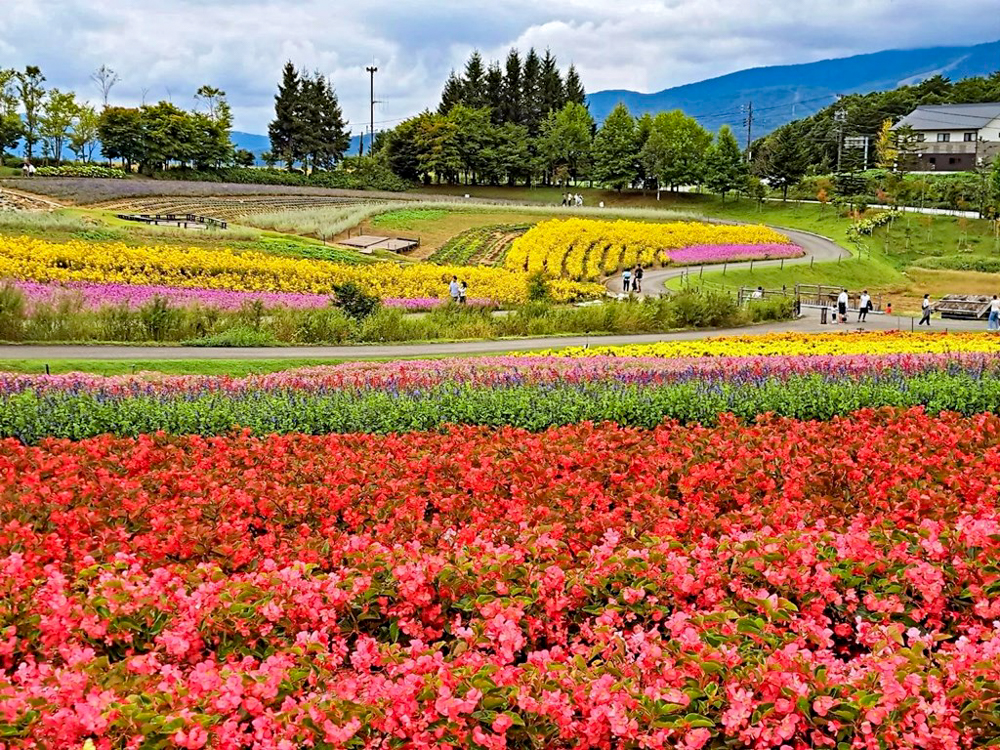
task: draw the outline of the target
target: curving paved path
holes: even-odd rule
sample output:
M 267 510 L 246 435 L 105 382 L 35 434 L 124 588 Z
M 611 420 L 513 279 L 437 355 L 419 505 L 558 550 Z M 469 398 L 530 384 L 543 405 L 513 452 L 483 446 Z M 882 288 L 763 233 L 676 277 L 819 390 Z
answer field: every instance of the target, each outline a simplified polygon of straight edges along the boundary
M 841 257 L 850 257 L 850 253 L 832 240 L 812 233 L 778 227 L 770 227 L 784 234 L 805 251 L 804 257 L 784 259 L 784 265 L 808 264 L 814 261 L 819 262 L 835 261 Z M 667 292 L 665 282 L 670 279 L 679 277 L 700 266 L 677 266 L 658 269 L 646 269 L 644 273 L 643 286 L 643 294 L 663 294 Z M 618 275 L 605 280 L 605 285 L 610 292 L 618 294 L 623 292 L 622 278 Z M 781 259 L 766 261 L 753 261 L 753 268 L 781 266 Z M 749 261 L 730 263 L 726 266 L 728 270 L 748 270 L 751 265 Z M 706 270 L 721 270 L 721 264 L 705 265 Z

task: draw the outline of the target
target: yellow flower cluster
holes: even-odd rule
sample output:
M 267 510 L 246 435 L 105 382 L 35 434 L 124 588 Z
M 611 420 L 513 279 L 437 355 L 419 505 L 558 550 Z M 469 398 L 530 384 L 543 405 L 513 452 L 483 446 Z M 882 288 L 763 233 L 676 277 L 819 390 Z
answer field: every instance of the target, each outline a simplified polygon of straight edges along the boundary
M 589 280 L 598 279 L 623 267 L 669 263 L 669 250 L 698 245 L 738 245 L 789 244 L 789 239 L 775 230 L 759 225 L 724 225 L 699 222 L 681 222 L 659 223 L 621 220 L 605 221 L 577 218 L 558 219 L 541 222 L 513 242 L 505 260 L 505 267 L 511 270 L 544 271 L 550 275 Z
M 89 282 L 155 285 L 242 291 L 329 293 L 335 285 L 353 281 L 365 290 L 382 298 L 410 298 L 439 297 L 447 294 L 447 283 L 454 274 L 468 283 L 470 297 L 488 298 L 503 303 L 524 301 L 527 297 L 527 274 L 498 268 L 447 266 L 420 263 L 402 266 L 390 262 L 361 266 L 338 264 L 325 261 L 274 256 L 261 253 L 197 248 L 135 247 L 119 244 L 75 242 L 60 244 L 25 238 L 0 238 L 0 277 L 42 282 Z M 560 279 L 551 284 L 552 295 L 558 301 L 601 296 L 605 291 L 600 285 Z
M 1000 352 L 1000 337 L 983 333 L 934 333 L 866 332 L 862 333 L 827 333 L 809 334 L 791 333 L 709 338 L 700 340 L 681 340 L 613 347 L 570 348 L 537 352 L 524 356 L 555 356 L 578 357 L 600 356 L 673 358 L 696 357 L 763 356 L 804 356 L 981 352 Z

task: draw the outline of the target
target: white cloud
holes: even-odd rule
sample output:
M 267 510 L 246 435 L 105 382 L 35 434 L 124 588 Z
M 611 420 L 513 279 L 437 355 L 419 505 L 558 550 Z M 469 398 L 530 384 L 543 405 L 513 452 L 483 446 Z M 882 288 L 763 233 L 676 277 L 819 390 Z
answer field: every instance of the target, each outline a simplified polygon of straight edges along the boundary
M 373 0 L 367 3 L 323 0 L 170 0 L 160 4 L 131 0 L 0 0 L 0 67 L 39 64 L 53 86 L 75 89 L 96 100 L 98 93 L 87 77 L 101 63 L 115 68 L 123 78 L 112 98 L 126 104 L 171 97 L 176 104 L 191 105 L 193 92 L 205 82 L 227 89 L 240 129 L 263 132 L 271 113 L 273 93 L 285 59 L 332 76 L 348 118 L 358 127 L 368 120 L 368 77 L 364 66 L 376 63 L 377 120 L 390 122 L 435 105 L 444 79 L 450 68 L 460 68 L 471 49 L 480 47 L 488 56 L 502 57 L 510 46 L 551 48 L 562 63 L 575 62 L 588 89 L 623 88 L 651 91 L 749 67 L 802 62 L 882 49 L 991 41 L 1000 36 L 995 0 L 841 0 L 832 4 L 808 0 L 571 0 L 549 3 L 509 0 L 481 3 L 453 0 L 425 0 L 419 4 Z

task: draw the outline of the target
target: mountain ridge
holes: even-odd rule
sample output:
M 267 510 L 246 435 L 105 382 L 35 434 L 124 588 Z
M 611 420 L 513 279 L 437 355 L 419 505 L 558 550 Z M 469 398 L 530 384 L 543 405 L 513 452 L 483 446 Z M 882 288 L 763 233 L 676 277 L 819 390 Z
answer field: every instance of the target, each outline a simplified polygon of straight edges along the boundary
M 838 95 L 893 89 L 940 74 L 954 80 L 1000 71 L 1000 44 L 1000 40 L 976 45 L 890 50 L 805 63 L 749 68 L 651 93 L 619 89 L 599 91 L 588 95 L 589 110 L 600 123 L 620 101 L 635 115 L 681 109 L 697 118 L 707 128 L 714 131 L 725 124 L 745 132 L 744 118 L 747 103 L 752 102 L 755 111 L 753 137 L 763 136 L 791 120 L 808 116 L 836 101 Z

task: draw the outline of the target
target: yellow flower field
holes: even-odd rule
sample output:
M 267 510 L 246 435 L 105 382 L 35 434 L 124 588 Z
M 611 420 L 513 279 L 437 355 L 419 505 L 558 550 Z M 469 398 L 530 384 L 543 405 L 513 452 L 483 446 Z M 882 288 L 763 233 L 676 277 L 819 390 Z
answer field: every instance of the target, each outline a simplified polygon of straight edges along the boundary
M 282 257 L 253 252 L 238 253 L 231 250 L 163 247 L 131 247 L 123 244 L 75 242 L 60 244 L 25 238 L 0 238 L 0 277 L 42 282 L 89 282 L 156 285 L 241 291 L 330 293 L 334 285 L 352 281 L 379 297 L 413 298 L 439 297 L 447 294 L 447 283 L 453 274 L 468 282 L 469 297 L 484 297 L 503 303 L 525 301 L 527 294 L 527 274 L 506 269 L 418 264 L 402 266 L 391 263 L 356 266 L 313 260 Z M 605 291 L 600 285 L 558 279 L 551 281 L 551 292 L 557 301 L 601 296 Z
M 623 267 L 658 265 L 670 262 L 669 250 L 702 245 L 790 245 L 789 239 L 775 230 L 760 225 L 726 225 L 697 222 L 654 223 L 620 220 L 611 221 L 571 218 L 540 222 L 512 243 L 503 265 L 510 270 L 544 271 L 552 276 L 594 281 Z
M 933 333 L 867 332 L 863 333 L 773 334 L 709 338 L 700 340 L 670 341 L 648 344 L 612 347 L 571 348 L 534 352 L 524 356 L 550 356 L 583 357 L 599 356 L 672 358 L 697 357 L 754 356 L 863 355 L 923 353 L 978 352 L 1000 352 L 1000 336 L 983 333 Z

